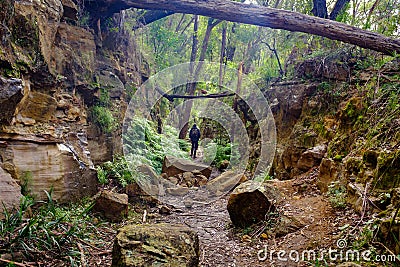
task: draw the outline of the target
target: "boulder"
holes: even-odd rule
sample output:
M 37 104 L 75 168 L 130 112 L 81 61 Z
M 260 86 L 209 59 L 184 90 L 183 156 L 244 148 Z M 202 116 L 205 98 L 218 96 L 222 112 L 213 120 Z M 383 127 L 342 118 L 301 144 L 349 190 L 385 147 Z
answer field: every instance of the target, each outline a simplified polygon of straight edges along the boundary
M 274 204 L 278 198 L 278 194 L 271 184 L 261 183 L 250 180 L 239 185 L 231 194 L 229 198 L 227 208 L 232 222 L 235 226 L 244 228 L 260 221 L 265 220 L 265 215 L 269 212 L 276 211 Z
M 189 194 L 189 188 L 187 187 L 176 186 L 178 187 L 174 187 L 168 188 L 166 189 L 166 193 L 174 196 L 183 196 L 187 194 L 188 192 Z
M 5 171 L 0 167 L 0 203 L 2 203 L 2 205 L 0 205 L 0 219 L 4 219 L 3 218 L 4 207 L 9 211 L 14 208 L 15 208 L 19 207 L 21 196 L 22 198 L 21 189 L 21 188 L 11 176 L 10 174 Z
M 30 91 L 28 95 L 21 103 L 19 106 L 19 113 L 22 118 L 27 118 L 32 119 L 39 122 L 46 122 L 55 119 L 55 115 L 57 106 L 57 102 L 55 98 L 46 94 L 34 91 Z
M 183 225 L 161 224 L 143 224 L 139 225 L 131 224 L 120 229 L 114 242 L 112 257 L 112 267 L 156 266 L 174 266 L 197 267 L 199 263 L 199 244 L 198 235 L 188 227 Z
M 297 168 L 298 168 L 303 171 L 307 171 L 311 168 L 320 164 L 322 159 L 323 158 L 327 148 L 326 145 L 319 145 L 310 149 L 309 149 L 302 153 L 297 163 Z
M 246 176 L 242 173 L 236 173 L 233 171 L 228 171 L 223 173 L 217 177 L 207 182 L 206 188 L 212 193 L 221 192 L 226 192 L 233 189 L 235 186 L 247 180 Z
M 22 80 L 13 78 L 11 79 L 5 79 L 0 76 L 0 124 L 5 122 L 9 123 L 11 122 L 19 102 L 20 102 L 23 97 L 23 93 Z
M 143 202 L 151 206 L 155 206 L 158 202 L 158 200 L 146 192 L 135 182 L 128 184 L 125 188 L 125 192 L 128 196 L 128 202 L 133 204 L 136 203 L 143 203 Z
M 323 158 L 320 165 L 320 170 L 317 184 L 319 189 L 324 193 L 328 191 L 328 187 L 331 183 L 331 182 L 335 181 L 338 176 L 339 170 L 338 162 L 337 164 L 333 159 L 326 158 Z
M 193 172 L 196 170 L 200 171 L 202 175 L 206 176 L 207 178 L 210 177 L 212 169 L 209 166 L 194 162 L 189 160 L 178 158 L 171 156 L 165 156 L 162 168 L 162 172 L 167 174 L 169 177 L 174 176 L 181 173 L 188 172 Z
M 119 222 L 123 220 L 127 216 L 128 212 L 128 194 L 121 194 L 105 190 L 98 193 L 95 197 L 95 204 L 93 210 L 101 213 L 105 218 L 109 219 L 114 222 Z
M 63 144 L 49 136 L 8 134 L 0 133 L 0 140 L 11 140 L 6 142 L 6 146 L 0 149 L 0 156 L 3 160 L 3 169 L 10 173 L 13 179 L 21 181 L 21 184 L 26 184 L 26 190 L 38 200 L 47 200 L 46 191 L 53 189 L 52 198 L 60 203 L 66 203 L 79 200 L 83 197 L 92 196 L 97 193 L 97 181 L 96 170 L 92 167 L 92 163 L 84 147 L 78 144 L 79 138 L 71 133 L 68 137 L 70 144 Z

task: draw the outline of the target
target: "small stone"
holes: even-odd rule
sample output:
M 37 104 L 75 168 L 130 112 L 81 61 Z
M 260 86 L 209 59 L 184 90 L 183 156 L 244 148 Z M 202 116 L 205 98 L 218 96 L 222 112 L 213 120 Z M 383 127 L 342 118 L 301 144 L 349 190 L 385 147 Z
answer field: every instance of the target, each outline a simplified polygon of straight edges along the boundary
M 192 173 L 197 176 L 198 175 L 202 175 L 201 171 L 200 171 L 196 169 L 197 170 L 193 170 Z
M 250 236 L 248 235 L 243 235 L 242 238 L 242 242 L 251 242 L 252 241 Z
M 186 195 L 189 191 L 189 188 L 185 187 L 177 187 L 175 188 L 168 188 L 166 189 L 166 193 L 169 194 L 176 196 L 182 196 Z
M 230 162 L 227 160 L 223 160 L 220 164 L 219 170 L 220 168 L 220 170 L 224 170 L 228 168 Z
M 184 204 L 186 208 L 192 208 L 193 204 L 193 200 L 191 199 L 186 199 L 185 201 L 184 199 Z
M 202 175 L 196 175 L 195 180 L 196 180 L 195 184 L 199 186 L 203 186 L 207 184 L 208 180 L 206 176 Z
M 265 240 L 268 239 L 268 235 L 266 233 L 262 233 L 260 236 L 260 238 Z
M 166 215 L 170 215 L 171 213 L 171 209 L 167 206 L 164 205 L 160 207 L 159 212 L 161 214 Z
M 176 177 L 168 177 L 168 180 L 175 185 L 177 185 L 179 183 L 179 179 Z

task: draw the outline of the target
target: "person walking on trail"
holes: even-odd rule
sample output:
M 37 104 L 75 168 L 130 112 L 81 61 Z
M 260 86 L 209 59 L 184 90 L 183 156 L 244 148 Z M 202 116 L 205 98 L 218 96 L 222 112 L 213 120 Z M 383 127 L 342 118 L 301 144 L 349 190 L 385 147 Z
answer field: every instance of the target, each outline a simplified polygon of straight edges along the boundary
M 196 154 L 198 147 L 198 142 L 200 138 L 200 131 L 196 124 L 194 124 L 191 129 L 189 133 L 189 137 L 192 144 L 191 151 L 191 156 L 192 158 L 196 158 Z

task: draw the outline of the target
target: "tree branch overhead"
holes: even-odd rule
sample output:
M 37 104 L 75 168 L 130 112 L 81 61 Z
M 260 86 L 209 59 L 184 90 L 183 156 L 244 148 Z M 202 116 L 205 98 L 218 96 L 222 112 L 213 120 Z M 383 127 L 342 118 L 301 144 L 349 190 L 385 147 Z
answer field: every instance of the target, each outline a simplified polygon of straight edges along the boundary
M 122 5 L 137 8 L 157 10 L 166 10 L 177 13 L 197 14 L 223 20 L 255 25 L 277 29 L 301 32 L 317 35 L 331 39 L 348 43 L 387 54 L 392 55 L 400 52 L 400 41 L 377 33 L 365 30 L 339 22 L 311 16 L 296 12 L 260 6 L 225 0 L 215 0 L 211 1 L 205 0 L 122 0 Z

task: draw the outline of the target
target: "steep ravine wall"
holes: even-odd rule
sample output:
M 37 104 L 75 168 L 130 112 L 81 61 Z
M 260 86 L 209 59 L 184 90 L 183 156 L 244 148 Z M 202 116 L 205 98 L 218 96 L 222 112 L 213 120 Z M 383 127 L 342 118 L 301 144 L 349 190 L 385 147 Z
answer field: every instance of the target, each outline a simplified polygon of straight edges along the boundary
M 317 171 L 318 177 L 311 183 L 316 183 L 323 194 L 331 188 L 346 188 L 346 202 L 358 212 L 367 216 L 374 214 L 373 218 L 378 219 L 379 230 L 378 235 L 396 254 L 400 253 L 398 238 L 400 234 L 400 224 L 393 219 L 400 206 L 400 82 L 400 61 L 396 60 L 386 63 L 382 67 L 358 69 L 347 67 L 351 64 L 340 58 L 333 58 L 331 62 L 317 58 L 299 64 L 297 68 L 297 80 L 274 83 L 264 91 L 270 103 L 275 117 L 278 139 L 275 161 L 271 173 L 274 177 L 283 180 L 304 177 Z M 358 60 L 351 57 L 351 61 Z
M 99 100 L 102 88 L 106 88 L 111 101 L 110 108 L 119 122 L 123 116 L 126 105 L 125 87 L 137 87 L 147 73 L 141 70 L 140 54 L 132 37 L 123 31 L 111 32 L 101 28 L 102 33 L 96 32 L 78 20 L 79 4 L 71 0 L 21 1 L 1 1 L 0 19 L 2 22 L 0 26 L 0 199 L 8 207 L 18 205 L 22 190 L 27 191 L 38 199 L 46 198 L 45 190 L 53 189 L 53 198 L 63 203 L 96 193 L 97 179 L 93 164 L 111 159 L 114 154 L 121 153 L 120 134 L 117 130 L 106 135 L 90 120 L 90 108 Z M 112 20 L 121 21 L 121 17 L 116 16 Z

